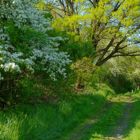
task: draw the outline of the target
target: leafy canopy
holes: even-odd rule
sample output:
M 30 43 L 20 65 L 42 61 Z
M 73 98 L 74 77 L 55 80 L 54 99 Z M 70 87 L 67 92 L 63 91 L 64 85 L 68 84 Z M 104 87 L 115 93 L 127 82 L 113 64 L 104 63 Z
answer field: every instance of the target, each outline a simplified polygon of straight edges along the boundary
M 59 8 L 54 6 L 53 8 L 56 12 L 56 18 L 53 25 L 56 29 L 66 31 L 80 36 L 82 40 L 88 40 L 92 42 L 92 46 L 96 53 L 92 54 L 91 54 L 96 65 L 99 66 L 103 64 L 109 60 L 109 59 L 120 56 L 140 56 L 140 52 L 139 45 L 138 41 L 136 41 L 137 36 L 139 36 L 140 32 L 140 9 L 139 0 L 103 0 L 76 0 L 78 1 L 72 0 L 73 1 L 65 0 L 60 0 L 55 2 L 59 5 Z

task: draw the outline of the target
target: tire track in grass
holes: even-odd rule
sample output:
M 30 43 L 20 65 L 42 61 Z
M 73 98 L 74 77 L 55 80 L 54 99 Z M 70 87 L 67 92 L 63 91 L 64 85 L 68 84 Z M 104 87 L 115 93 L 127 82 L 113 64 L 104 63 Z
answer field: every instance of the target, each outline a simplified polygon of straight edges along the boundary
M 85 136 L 91 131 L 93 132 L 93 135 L 91 137 L 92 140 L 96 139 L 101 140 L 121 140 L 123 139 L 123 135 L 125 132 L 127 130 L 131 114 L 132 104 L 132 98 L 126 98 L 124 95 L 124 99 L 121 99 L 122 97 L 118 100 L 121 100 L 117 103 L 121 103 L 120 105 L 116 103 L 116 105 L 114 102 L 106 103 L 102 109 L 93 117 L 85 120 L 84 122 L 74 129 L 72 131 L 68 136 L 63 139 L 64 140 L 88 140 L 90 139 Z M 109 121 L 109 117 L 110 119 L 112 115 L 114 115 L 113 120 L 112 122 Z M 94 133 L 97 132 L 98 132 L 100 136 L 98 138 L 98 136 L 96 137 Z M 102 133 L 100 133 L 99 129 L 102 129 Z M 106 131 L 110 131 L 110 132 L 109 133 Z M 116 111 L 113 109 L 117 109 Z M 113 131 L 111 132 L 110 130 L 111 130 Z
M 119 120 L 118 121 L 117 126 L 114 127 L 113 131 L 112 136 L 110 139 L 111 140 L 111 139 L 112 138 L 112 140 L 122 140 L 123 138 L 123 136 L 129 125 L 129 121 L 131 118 L 131 111 L 133 106 L 132 105 L 132 101 L 130 101 L 125 103 L 124 102 L 123 109 L 124 107 L 123 112 Z
M 73 129 L 73 130 L 69 135 L 62 139 L 65 140 L 81 140 L 88 131 L 93 128 L 94 124 L 96 124 L 98 121 L 101 115 L 105 113 L 107 110 L 111 108 L 112 104 L 111 102 L 107 102 L 103 107 L 97 114 L 92 117 L 87 119 L 77 127 Z

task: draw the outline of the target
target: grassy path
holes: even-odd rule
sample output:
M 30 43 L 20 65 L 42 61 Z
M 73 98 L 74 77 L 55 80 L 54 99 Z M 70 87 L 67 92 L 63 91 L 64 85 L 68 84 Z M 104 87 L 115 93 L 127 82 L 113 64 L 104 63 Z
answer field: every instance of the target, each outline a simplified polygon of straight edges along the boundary
M 94 117 L 86 119 L 84 122 L 77 127 L 73 129 L 71 133 L 62 140 L 122 140 L 124 134 L 128 128 L 129 125 L 128 125 L 131 118 L 131 111 L 133 107 L 133 98 L 129 96 L 121 96 L 123 97 L 118 97 L 114 99 L 111 100 L 112 103 L 106 104 Z
M 117 127 L 116 125 L 113 133 L 114 140 L 115 138 L 116 140 L 119 139 L 123 139 L 123 136 L 128 127 L 129 122 L 131 118 L 131 117 L 130 113 L 131 115 L 132 104 L 131 103 L 125 103 L 124 105 L 124 109 L 122 115 L 119 120 L 118 123 Z
M 140 140 L 140 95 L 139 93 L 131 95 L 131 97 L 129 93 L 124 95 L 106 97 L 97 95 L 74 95 L 70 98 L 63 99 L 59 104 L 47 104 L 43 103 L 32 105 L 27 104 L 26 106 L 22 104 L 14 108 L 9 109 L 0 112 L 0 140 Z
M 97 114 L 92 116 L 92 117 L 87 119 L 72 131 L 69 135 L 62 139 L 65 140 L 80 140 L 84 137 L 87 132 L 88 134 L 88 130 L 89 132 L 91 128 L 92 129 L 93 126 L 98 122 L 99 118 L 99 116 L 100 116 L 106 112 L 111 106 L 111 103 L 106 103 L 102 109 L 98 111 L 98 112 Z

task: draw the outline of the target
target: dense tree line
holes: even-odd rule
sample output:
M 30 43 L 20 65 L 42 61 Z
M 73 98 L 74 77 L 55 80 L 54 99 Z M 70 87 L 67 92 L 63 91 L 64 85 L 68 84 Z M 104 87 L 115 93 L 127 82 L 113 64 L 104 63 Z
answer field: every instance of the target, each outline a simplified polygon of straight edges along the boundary
M 2 83 L 0 86 L 0 90 L 6 87 L 8 82 L 4 80 L 18 79 L 22 74 L 22 77 L 26 77 L 30 75 L 34 75 L 35 73 L 42 74 L 47 73 L 53 80 L 60 79 L 59 75 L 66 77 L 66 71 L 68 71 L 67 75 L 70 75 L 74 72 L 72 79 L 76 79 L 76 88 L 84 88 L 87 83 L 103 81 L 108 78 L 108 83 L 117 77 L 121 77 L 123 75 L 127 81 L 131 81 L 135 88 L 139 86 L 139 80 L 138 76 L 140 73 L 139 67 L 140 59 L 139 60 L 140 52 L 140 39 L 139 41 L 140 33 L 140 9 L 139 0 L 113 0 L 47 0 L 45 1 L 41 0 L 0 0 L 0 82 Z M 6 94 L 2 92 L 0 95 L 0 101 L 7 100 Z

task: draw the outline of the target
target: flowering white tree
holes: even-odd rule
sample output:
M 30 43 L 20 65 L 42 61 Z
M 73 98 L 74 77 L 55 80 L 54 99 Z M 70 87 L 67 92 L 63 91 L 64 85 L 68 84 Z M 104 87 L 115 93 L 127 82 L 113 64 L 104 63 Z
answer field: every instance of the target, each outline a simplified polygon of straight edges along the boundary
M 0 79 L 4 78 L 4 74 L 7 73 L 18 73 L 22 72 L 22 68 L 24 64 L 24 68 L 25 68 L 29 70 L 34 71 L 36 67 L 38 64 L 42 66 L 41 69 L 49 73 L 52 78 L 55 78 L 56 73 L 62 74 L 65 75 L 65 66 L 70 63 L 69 56 L 64 52 L 59 52 L 58 47 L 57 49 L 58 45 L 57 41 L 63 38 L 59 37 L 50 37 L 47 32 L 51 30 L 50 25 L 50 20 L 45 18 L 44 13 L 44 12 L 36 8 L 36 3 L 37 5 L 38 0 L 0 0 Z M 44 34 L 45 38 L 40 41 L 40 37 L 37 41 L 37 39 L 29 40 L 29 44 L 28 45 L 30 52 L 28 52 L 28 56 L 14 46 L 12 43 L 11 38 L 8 31 L 9 29 L 9 24 L 12 24 L 17 30 L 21 29 L 23 31 L 29 29 L 34 30 L 32 31 Z

